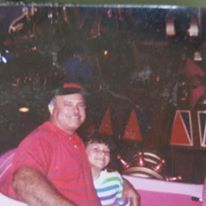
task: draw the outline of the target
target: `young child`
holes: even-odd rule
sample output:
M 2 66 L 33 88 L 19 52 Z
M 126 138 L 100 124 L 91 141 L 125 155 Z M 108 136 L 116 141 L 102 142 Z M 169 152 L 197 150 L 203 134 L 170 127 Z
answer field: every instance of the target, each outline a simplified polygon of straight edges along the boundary
M 94 184 L 98 196 L 101 202 L 102 206 L 128 206 L 130 205 L 129 200 L 123 200 L 122 196 L 123 188 L 123 180 L 120 174 L 116 171 L 111 171 L 111 162 L 112 156 L 115 146 L 113 142 L 112 143 L 112 138 L 102 134 L 96 133 L 95 132 L 92 136 L 86 137 L 85 142 L 86 150 L 91 167 Z

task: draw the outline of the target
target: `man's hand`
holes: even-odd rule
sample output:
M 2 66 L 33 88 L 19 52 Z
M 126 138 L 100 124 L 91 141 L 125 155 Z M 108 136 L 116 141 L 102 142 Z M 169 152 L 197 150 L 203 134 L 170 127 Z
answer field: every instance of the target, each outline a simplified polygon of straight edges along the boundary
M 128 182 L 129 181 L 124 179 L 123 192 L 123 198 L 129 199 L 131 202 L 131 206 L 140 206 L 140 196 L 133 186 Z

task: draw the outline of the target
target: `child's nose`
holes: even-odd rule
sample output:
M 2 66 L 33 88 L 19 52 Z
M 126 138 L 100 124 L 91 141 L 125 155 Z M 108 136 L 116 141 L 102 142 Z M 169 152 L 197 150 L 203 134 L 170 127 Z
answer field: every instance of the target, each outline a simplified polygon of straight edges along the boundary
M 98 152 L 100 156 L 105 156 L 109 153 L 103 150 L 99 150 Z
M 105 153 L 103 152 L 105 151 L 99 150 L 98 152 L 99 156 L 104 156 Z

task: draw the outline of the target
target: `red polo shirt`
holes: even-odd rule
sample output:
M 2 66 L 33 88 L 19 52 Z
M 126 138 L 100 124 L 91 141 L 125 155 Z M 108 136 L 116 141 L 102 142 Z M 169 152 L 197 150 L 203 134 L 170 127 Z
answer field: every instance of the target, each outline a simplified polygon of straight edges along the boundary
M 82 140 L 76 135 L 71 137 L 63 131 L 50 122 L 46 122 L 39 127 L 30 134 L 22 141 L 17 150 L 14 159 L 12 168 L 8 177 L 0 186 L 0 191 L 5 194 L 16 199 L 19 199 L 11 185 L 12 174 L 18 167 L 27 166 L 33 168 L 41 173 L 48 178 L 48 179 L 62 195 L 75 203 L 79 206 L 99 206 L 100 204 L 93 185 L 90 167 Z

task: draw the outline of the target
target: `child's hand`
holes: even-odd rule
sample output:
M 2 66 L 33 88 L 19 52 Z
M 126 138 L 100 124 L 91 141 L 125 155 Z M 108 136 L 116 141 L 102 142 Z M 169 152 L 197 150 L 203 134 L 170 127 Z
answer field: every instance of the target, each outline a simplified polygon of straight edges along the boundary
M 133 186 L 126 180 L 124 178 L 123 193 L 123 199 L 129 199 L 131 203 L 131 206 L 140 206 L 140 196 Z

